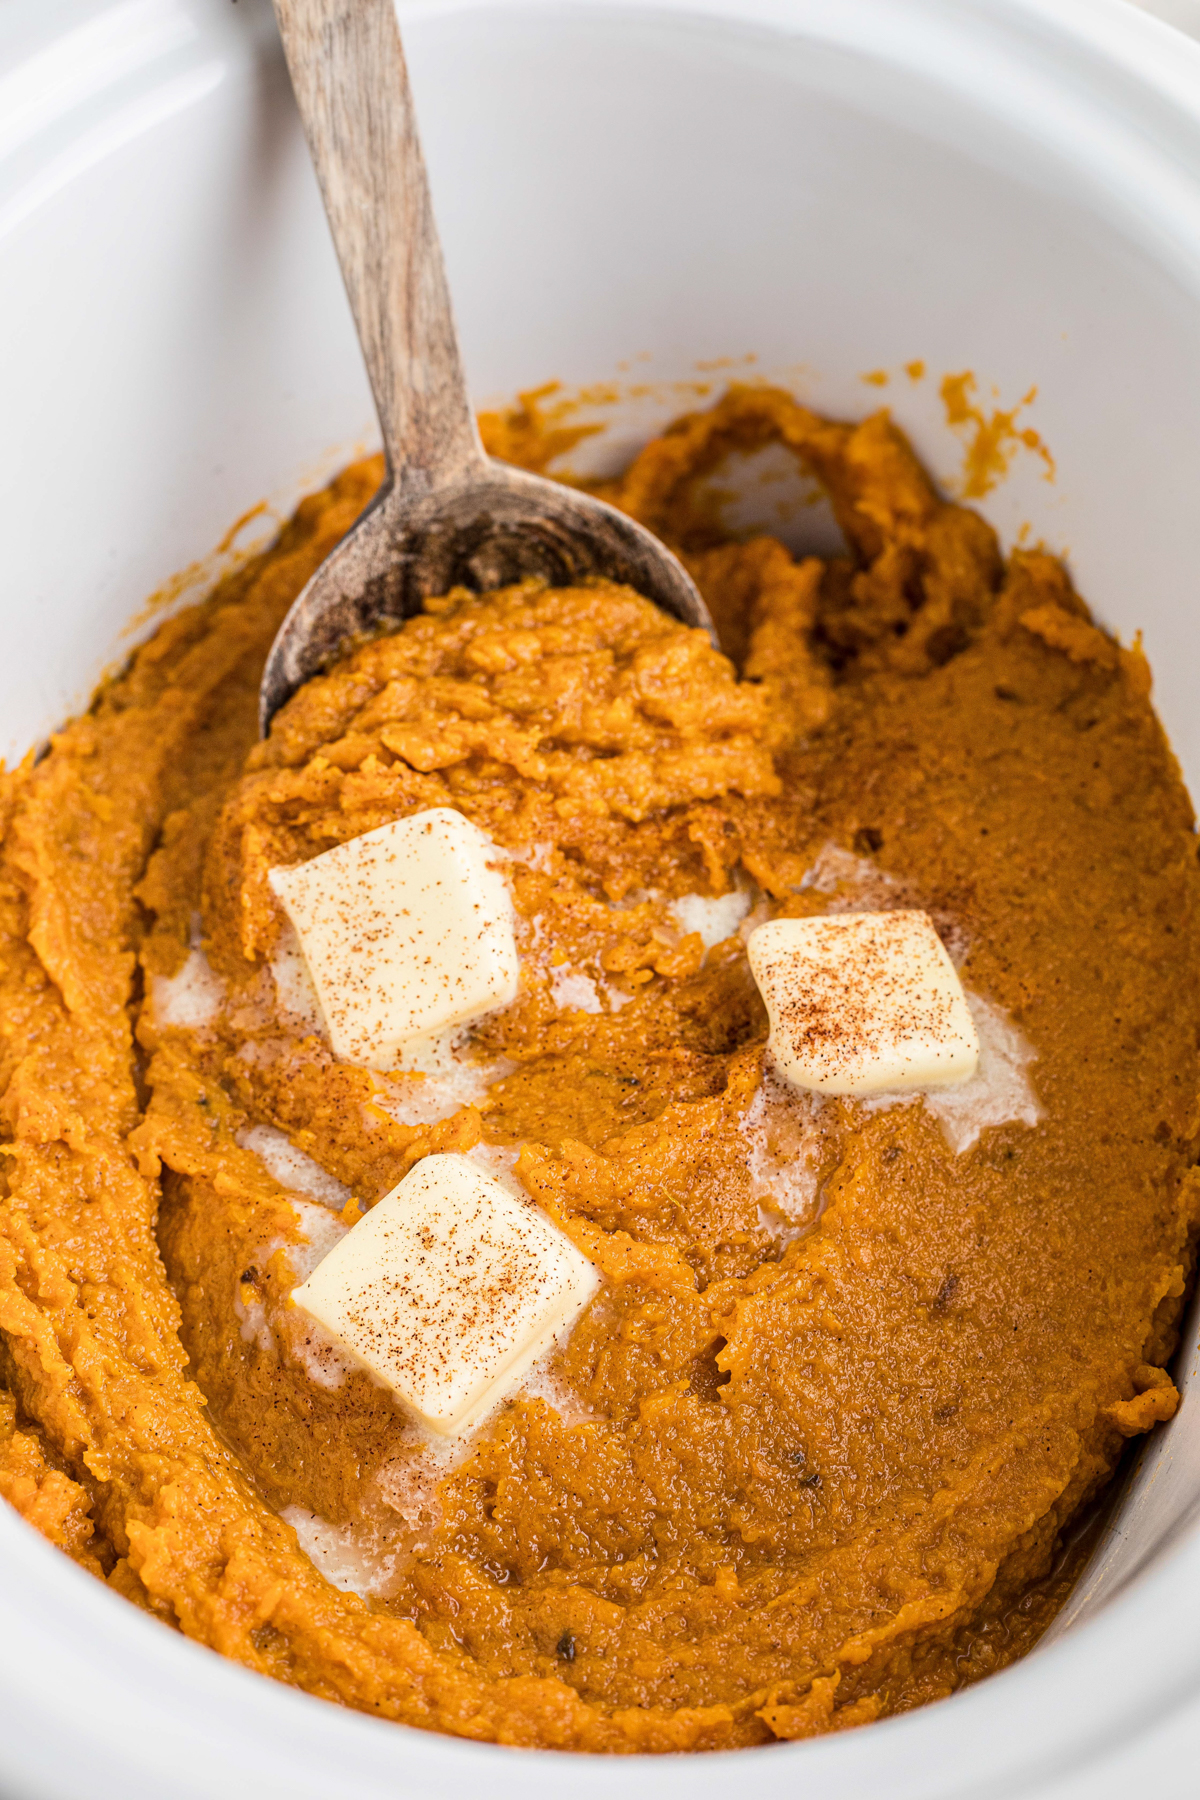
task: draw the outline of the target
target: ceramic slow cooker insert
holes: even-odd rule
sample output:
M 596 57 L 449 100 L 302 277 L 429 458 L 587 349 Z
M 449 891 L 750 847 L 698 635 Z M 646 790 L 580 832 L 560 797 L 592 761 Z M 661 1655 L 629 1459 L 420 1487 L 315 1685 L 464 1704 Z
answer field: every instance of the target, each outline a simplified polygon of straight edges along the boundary
M 751 369 L 829 413 L 861 417 L 880 399 L 862 375 L 920 360 L 937 373 L 966 369 L 1005 406 L 1038 388 L 1027 414 L 1056 463 L 1022 455 L 980 506 L 1008 543 L 1023 529 L 1068 554 L 1080 588 L 1114 630 L 1143 631 L 1161 714 L 1195 792 L 1200 776 L 1195 573 L 1200 557 L 1200 48 L 1116 0 L 716 0 L 510 4 L 432 0 L 400 6 L 473 394 L 485 404 L 548 380 L 619 386 L 591 455 L 616 462 L 673 414 L 703 365 Z M 206 553 L 264 495 L 277 513 L 375 436 L 369 398 L 266 0 L 9 0 L 0 23 L 0 303 L 6 571 L 0 726 L 9 758 L 43 739 L 154 620 L 137 609 L 175 571 L 199 564 L 173 591 L 196 593 L 221 565 Z M 721 1794 L 732 1780 L 759 1797 L 819 1790 L 827 1800 L 1116 1793 L 1130 1770 L 1200 1742 L 1187 1702 L 1199 1690 L 1200 1464 L 1194 1325 L 1178 1357 L 1182 1411 L 1144 1447 L 1092 1562 L 1051 1636 L 1026 1662 L 936 1707 L 835 1738 L 755 1752 L 613 1764 L 450 1741 L 357 1717 L 258 1679 L 167 1632 L 82 1574 L 6 1511 L 0 1513 L 0 1789 L 8 1796 L 446 1796 L 483 1786 L 498 1795 Z M 963 451 L 931 381 L 895 381 L 885 397 L 934 473 L 953 487 Z

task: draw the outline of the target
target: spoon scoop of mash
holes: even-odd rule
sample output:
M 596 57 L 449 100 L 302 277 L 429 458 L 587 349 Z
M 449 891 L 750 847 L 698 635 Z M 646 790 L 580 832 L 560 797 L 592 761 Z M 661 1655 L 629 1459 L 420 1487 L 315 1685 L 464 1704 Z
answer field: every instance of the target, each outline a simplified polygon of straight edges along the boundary
M 276 711 L 350 641 L 421 612 L 424 600 L 460 585 L 480 592 L 537 576 L 558 587 L 598 577 L 627 584 L 675 618 L 713 633 L 707 609 L 681 563 L 640 524 L 593 497 L 488 458 L 469 405 L 393 0 L 273 0 L 284 49 L 376 403 L 386 460 L 386 478 L 372 503 L 311 578 L 285 619 L 267 659 L 260 691 L 260 727 L 265 734 Z

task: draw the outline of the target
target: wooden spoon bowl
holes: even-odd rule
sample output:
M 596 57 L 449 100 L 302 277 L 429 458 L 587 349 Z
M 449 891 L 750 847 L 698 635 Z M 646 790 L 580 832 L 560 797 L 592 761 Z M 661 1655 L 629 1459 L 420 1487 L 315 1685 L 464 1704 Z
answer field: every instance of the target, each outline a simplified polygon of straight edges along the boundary
M 270 650 L 260 689 L 260 719 L 264 736 L 272 716 L 303 683 L 329 664 L 348 641 L 421 612 L 424 600 L 459 586 L 484 591 L 537 576 L 558 587 L 600 577 L 628 584 L 678 620 L 713 631 L 707 611 L 681 564 L 646 530 L 620 511 L 594 498 L 483 457 L 479 474 L 416 499 L 387 487 L 318 569 L 293 605 Z

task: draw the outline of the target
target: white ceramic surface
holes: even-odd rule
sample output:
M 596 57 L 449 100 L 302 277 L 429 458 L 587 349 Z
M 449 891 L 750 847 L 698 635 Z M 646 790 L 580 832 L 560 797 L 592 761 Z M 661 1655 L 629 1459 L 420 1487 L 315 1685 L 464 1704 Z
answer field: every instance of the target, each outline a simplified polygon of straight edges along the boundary
M 1008 539 L 1021 528 L 1068 552 L 1082 588 L 1118 631 L 1144 630 L 1160 707 L 1195 788 L 1200 786 L 1196 581 L 1200 546 L 1200 47 L 1116 0 L 496 0 L 413 0 L 401 9 L 471 380 L 480 401 L 546 380 L 643 382 L 590 453 L 612 461 L 672 413 L 701 362 L 755 355 L 749 373 L 780 377 L 818 407 L 853 416 L 886 399 L 938 474 L 953 486 L 962 464 L 932 378 L 969 367 L 1008 406 L 1038 386 L 1026 415 L 1057 458 L 1054 484 L 1027 451 L 982 508 Z M 233 519 L 265 495 L 277 510 L 374 435 L 370 403 L 264 0 L 4 0 L 0 8 L 0 493 L 3 497 L 5 654 L 0 665 L 0 741 L 10 756 L 43 738 L 133 639 L 122 633 L 150 591 L 196 560 L 193 589 L 220 564 L 207 556 Z M 1151 1775 L 1186 1788 L 1200 1745 L 1199 1381 L 1192 1381 L 1180 1418 L 1155 1438 L 1060 1638 L 1011 1671 L 938 1707 L 838 1738 L 740 1756 L 612 1764 L 459 1744 L 357 1718 L 260 1681 L 175 1638 L 102 1590 L 0 1511 L 0 1794 L 58 1800 L 257 1794 L 291 1800 L 450 1795 L 477 1788 L 535 1800 L 558 1793 L 717 1796 L 732 1780 L 757 1796 L 1101 1799 Z M 827 529 L 816 511 L 789 527 L 798 541 Z M 84 480 L 67 518 L 58 509 L 63 478 Z M 917 357 L 932 377 L 914 385 L 899 369 Z M 894 373 L 882 395 L 861 377 L 879 367 Z M 1153 0 L 1182 18 L 1193 0 Z

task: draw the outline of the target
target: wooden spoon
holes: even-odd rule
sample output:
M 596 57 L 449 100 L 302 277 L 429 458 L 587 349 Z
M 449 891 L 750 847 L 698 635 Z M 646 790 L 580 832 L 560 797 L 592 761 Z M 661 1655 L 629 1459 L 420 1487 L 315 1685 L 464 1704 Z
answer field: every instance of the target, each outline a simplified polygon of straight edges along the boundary
M 535 575 L 559 586 L 598 576 L 628 584 L 674 617 L 713 633 L 708 611 L 682 565 L 649 532 L 615 509 L 585 494 L 493 461 L 484 452 L 468 400 L 393 0 L 273 0 L 287 59 L 382 427 L 387 473 L 379 494 L 305 587 L 286 617 L 268 657 L 260 690 L 260 722 L 264 735 L 275 712 L 299 686 L 331 661 L 347 639 L 420 612 L 424 599 L 461 584 L 480 591 Z

